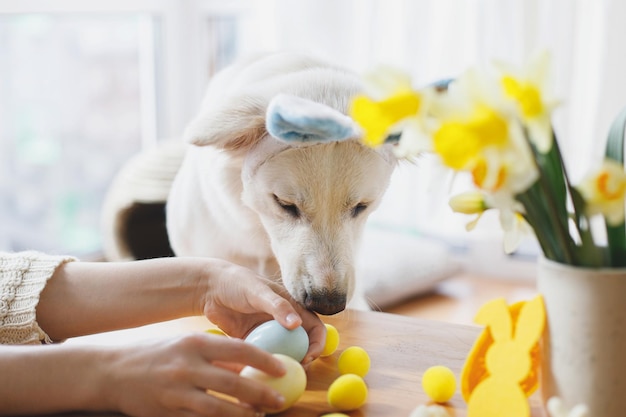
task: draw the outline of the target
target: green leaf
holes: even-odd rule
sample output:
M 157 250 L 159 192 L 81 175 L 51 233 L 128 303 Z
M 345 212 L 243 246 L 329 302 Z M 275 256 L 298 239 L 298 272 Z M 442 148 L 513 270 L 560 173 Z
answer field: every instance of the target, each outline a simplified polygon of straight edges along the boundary
M 567 230 L 571 230 L 567 220 L 570 218 L 567 206 L 567 195 L 569 195 L 574 223 L 573 224 L 580 239 L 580 244 L 576 245 L 572 240 L 571 245 L 573 253 L 574 264 L 582 266 L 595 267 L 606 265 L 606 257 L 603 251 L 595 243 L 590 227 L 589 218 L 585 215 L 586 202 L 576 188 L 572 186 L 567 173 L 556 137 L 557 136 L 553 136 L 553 147 L 550 152 L 553 154 L 550 162 L 552 171 L 548 174 L 557 178 L 559 171 L 562 173 L 562 180 L 566 195 L 557 194 L 559 199 L 558 203 L 561 211 L 559 215 L 561 219 L 565 219 L 565 224 L 563 227 Z
M 557 139 L 553 131 L 553 143 L 551 149 L 546 153 L 539 152 L 529 140 L 540 175 L 538 181 L 530 187 L 527 191 L 516 196 L 517 200 L 521 202 L 526 210 L 525 217 L 527 221 L 533 228 L 545 256 L 549 259 L 566 264 L 593 267 L 598 267 L 604 265 L 607 257 L 602 249 L 596 246 L 589 226 L 589 221 L 585 214 L 585 201 L 575 188 L 571 186 L 559 147 Z M 570 216 L 570 202 L 573 212 Z M 573 224 L 569 221 L 573 215 Z M 576 233 L 571 229 L 576 228 Z
M 569 186 L 557 139 L 553 132 L 553 145 L 548 153 L 543 158 L 538 155 L 537 160 L 541 170 L 548 184 L 549 190 L 552 192 L 548 195 L 554 202 L 554 209 L 558 212 L 558 217 L 564 228 L 567 228 L 567 221 L 568 217 L 567 206 L 567 191 Z
M 624 166 L 624 132 L 626 128 L 626 108 L 624 108 L 615 119 L 611 125 L 607 139 L 605 154 L 606 158 L 611 159 L 619 163 Z M 606 226 L 607 236 L 607 240 L 611 266 L 626 266 L 626 225 L 623 223 L 619 225 L 612 226 L 607 223 Z
M 528 221 L 534 229 L 546 257 L 555 261 L 573 265 L 577 263 L 576 248 L 569 231 L 567 203 L 569 186 L 557 141 L 554 132 L 552 146 L 546 154 L 539 151 L 528 137 L 528 131 L 526 137 L 533 152 L 535 161 L 539 172 L 539 180 L 524 193 L 515 197 L 525 206 Z
M 525 219 L 532 228 L 546 258 L 558 262 L 566 262 L 566 257 L 563 252 L 563 248 L 556 239 L 556 235 L 553 232 L 553 225 L 551 219 L 546 215 L 547 209 L 542 193 L 539 181 L 536 181 L 533 185 L 524 192 L 516 195 L 515 197 L 524 207 L 525 211 L 523 215 Z
M 626 266 L 626 242 L 625 235 L 626 225 L 623 221 L 620 225 L 613 226 L 606 224 L 607 240 L 609 248 L 610 266 L 615 267 L 621 267 Z
M 610 159 L 617 161 L 623 165 L 624 161 L 624 132 L 626 128 L 626 108 L 624 108 L 618 115 L 613 122 L 610 128 L 606 145 L 605 156 Z
M 593 237 L 588 218 L 585 214 L 586 202 L 580 193 L 576 188 L 572 187 L 570 189 L 572 202 L 574 209 L 573 217 L 581 240 L 581 245 L 577 248 L 578 252 L 576 256 L 580 261 L 580 265 L 591 267 L 599 267 L 607 265 L 609 258 L 608 254 L 601 248 L 596 245 Z

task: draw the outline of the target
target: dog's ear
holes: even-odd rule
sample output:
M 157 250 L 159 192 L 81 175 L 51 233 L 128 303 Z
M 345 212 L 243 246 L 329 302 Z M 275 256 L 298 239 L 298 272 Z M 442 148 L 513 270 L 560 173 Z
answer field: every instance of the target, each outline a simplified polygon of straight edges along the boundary
M 212 145 L 230 151 L 245 149 L 253 145 L 266 134 L 265 123 L 265 110 L 267 106 L 267 101 L 250 95 L 243 97 L 231 97 L 226 99 L 218 105 L 204 107 L 185 129 L 184 138 L 187 142 L 199 146 Z
M 360 130 L 352 119 L 332 107 L 303 98 L 286 94 L 279 94 L 271 100 L 267 109 L 266 120 L 267 132 L 274 137 L 288 143 L 312 143 L 344 140 L 361 136 Z

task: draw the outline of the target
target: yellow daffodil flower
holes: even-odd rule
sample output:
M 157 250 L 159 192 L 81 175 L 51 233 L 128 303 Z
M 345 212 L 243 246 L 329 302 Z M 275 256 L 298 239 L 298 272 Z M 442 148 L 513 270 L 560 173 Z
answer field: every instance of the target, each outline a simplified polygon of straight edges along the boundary
M 467 120 L 454 120 L 444 121 L 434 135 L 434 150 L 441 157 L 444 164 L 456 170 L 470 169 L 481 159 L 485 148 L 491 146 L 506 146 L 508 139 L 508 126 L 506 121 L 496 112 L 485 106 L 478 106 Z
M 549 57 L 548 53 L 541 53 L 530 61 L 528 66 L 520 71 L 510 68 L 502 68 L 501 84 L 504 94 L 516 103 L 521 118 L 528 129 L 530 139 L 540 152 L 546 153 L 551 149 L 553 137 L 551 123 L 551 112 L 557 105 L 557 101 L 545 94 L 549 64 Z
M 492 192 L 515 194 L 526 190 L 538 177 L 538 171 L 534 162 L 532 152 L 524 135 L 524 131 L 510 104 L 503 96 L 499 78 L 493 73 L 482 72 L 472 69 L 465 72 L 450 85 L 447 93 L 442 96 L 435 96 L 436 100 L 429 107 L 438 123 L 433 130 L 433 150 L 441 159 L 443 164 L 457 171 L 466 171 L 470 173 L 477 187 L 485 191 Z
M 400 139 L 394 148 L 394 152 L 400 159 L 415 156 L 425 150 L 431 150 L 430 137 L 426 132 L 424 119 L 432 91 L 428 89 L 417 90 L 411 87 L 411 79 L 407 74 L 395 68 L 382 66 L 364 75 L 364 88 L 365 94 L 355 97 L 352 102 L 349 111 L 350 116 L 360 125 L 364 132 L 363 142 L 369 146 L 374 147 L 382 145 L 390 134 L 400 134 Z
M 626 195 L 626 174 L 622 165 L 612 160 L 606 159 L 600 168 L 586 176 L 577 188 L 581 193 L 587 204 L 587 209 L 590 215 L 597 214 L 601 214 L 605 216 L 607 223 L 614 226 L 624 222 L 624 202 Z
M 364 136 L 363 140 L 366 145 L 373 147 L 383 144 L 393 127 L 404 119 L 408 117 L 416 115 L 420 107 L 421 98 L 419 93 L 411 91 L 403 91 L 380 101 L 375 101 L 366 96 L 362 95 L 355 97 L 352 102 L 349 112 L 351 117 L 361 126 L 364 131 Z
M 572 188 L 561 157 L 554 144 L 551 116 L 558 103 L 548 90 L 549 55 L 543 52 L 521 68 L 496 64 L 496 68 L 470 69 L 446 85 L 445 91 L 438 91 L 433 87 L 416 90 L 411 85 L 410 76 L 388 67 L 365 76 L 365 93 L 352 101 L 349 114 L 363 129 L 363 143 L 373 147 L 384 144 L 391 135 L 399 137 L 393 149 L 397 157 L 408 158 L 429 152 L 440 161 L 439 166 L 470 177 L 478 190 L 451 197 L 450 206 L 454 211 L 476 216 L 465 228 L 472 230 L 487 209 L 496 209 L 500 214 L 500 223 L 504 231 L 504 249 L 508 254 L 515 250 L 524 234 L 535 232 L 546 257 L 561 262 L 595 267 L 603 264 L 592 235 L 584 226 L 592 215 L 602 214 L 609 226 L 619 226 L 625 219 L 626 175 L 622 166 L 614 161 L 606 161 L 601 168 L 587 177 L 578 187 L 582 200 L 566 192 Z M 624 241 L 617 228 L 608 230 L 607 239 L 611 253 L 624 253 Z M 619 256 L 611 256 L 610 266 L 624 266 Z M 611 130 L 624 129 L 621 114 Z M 579 215 L 580 222 L 569 222 L 572 215 Z
M 541 94 L 537 86 L 529 83 L 523 83 L 509 75 L 502 77 L 502 83 L 506 94 L 518 101 L 521 111 L 525 118 L 529 119 L 540 116 L 544 111 L 544 106 L 542 101 Z
M 532 155 L 519 124 L 515 119 L 508 118 L 506 114 L 484 104 L 480 101 L 472 106 L 471 97 L 467 95 L 463 104 L 465 108 L 460 110 L 450 109 L 450 118 L 443 114 L 440 118 L 441 122 L 433 137 L 433 149 L 441 157 L 443 164 L 455 170 L 470 172 L 476 186 L 483 190 L 493 192 L 507 191 L 512 194 L 518 193 L 528 188 L 537 178 L 537 169 L 533 162 Z M 459 103 L 459 99 L 454 99 L 453 103 Z M 440 102 L 439 107 L 444 109 Z

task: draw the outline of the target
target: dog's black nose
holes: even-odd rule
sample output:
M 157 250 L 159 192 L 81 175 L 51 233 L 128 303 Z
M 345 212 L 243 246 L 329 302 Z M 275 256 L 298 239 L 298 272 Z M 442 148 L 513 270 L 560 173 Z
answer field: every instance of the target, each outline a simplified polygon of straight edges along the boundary
M 347 298 L 346 294 L 324 289 L 322 290 L 314 290 L 307 293 L 305 300 L 305 307 L 318 313 L 324 315 L 332 315 L 340 312 L 344 310 L 346 306 Z

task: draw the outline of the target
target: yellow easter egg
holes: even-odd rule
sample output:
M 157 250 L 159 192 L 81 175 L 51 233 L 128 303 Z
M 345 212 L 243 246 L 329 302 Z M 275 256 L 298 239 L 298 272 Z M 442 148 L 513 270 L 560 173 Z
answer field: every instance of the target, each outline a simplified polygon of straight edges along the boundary
M 321 416 L 319 417 L 350 417 L 346 414 L 342 413 L 329 413 Z
M 301 364 L 294 359 L 286 355 L 280 354 L 272 354 L 283 363 L 287 371 L 282 377 L 274 377 L 253 367 L 247 366 L 240 372 L 241 376 L 262 382 L 278 392 L 284 396 L 285 402 L 282 408 L 278 409 L 262 409 L 267 413 L 278 413 L 287 409 L 293 405 L 302 395 L 306 389 L 307 379 L 306 374 Z
M 368 353 L 362 348 L 355 345 L 344 350 L 339 357 L 338 362 L 338 369 L 341 374 L 355 374 L 363 378 L 369 371 L 371 362 Z
M 454 373 L 447 367 L 439 365 L 428 368 L 422 378 L 422 386 L 426 394 L 435 402 L 440 403 L 444 403 L 450 400 L 456 391 L 456 378 Z
M 366 402 L 368 390 L 364 381 L 360 376 L 353 374 L 346 374 L 337 378 L 329 387 L 327 395 L 328 403 L 333 407 L 340 410 L 347 411 L 354 410 L 362 406 Z
M 326 330 L 326 338 L 325 345 L 322 352 L 320 356 L 324 357 L 332 355 L 338 347 L 340 340 L 338 331 L 333 325 L 329 324 L 325 324 Z

